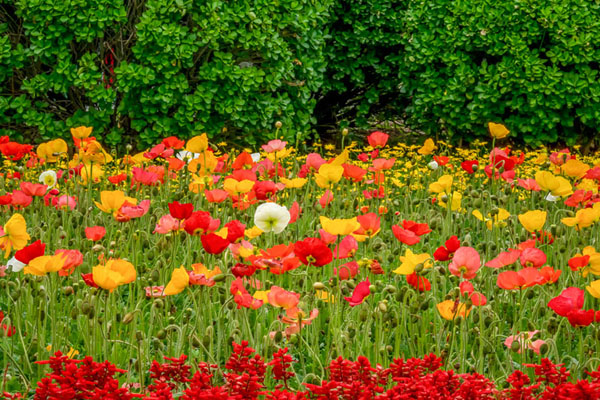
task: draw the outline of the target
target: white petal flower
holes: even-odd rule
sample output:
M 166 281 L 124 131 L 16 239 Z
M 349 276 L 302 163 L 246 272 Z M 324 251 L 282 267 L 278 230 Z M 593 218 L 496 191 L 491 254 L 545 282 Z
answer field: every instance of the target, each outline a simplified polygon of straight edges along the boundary
M 550 202 L 555 202 L 559 200 L 560 198 L 561 197 L 554 196 L 550 193 L 548 193 L 545 199 L 546 200 Z
M 439 166 L 437 162 L 434 160 L 435 161 L 431 161 L 428 165 L 428 167 L 432 170 L 437 170 Z
M 255 225 L 265 232 L 270 232 L 279 233 L 283 231 L 289 223 L 291 216 L 288 210 L 285 206 L 281 206 L 274 203 L 264 203 L 257 207 L 254 218 Z
M 254 162 L 259 162 L 261 157 L 261 154 L 259 153 L 253 153 L 252 152 L 251 157 Z
M 57 174 L 55 171 L 51 170 L 47 170 L 43 172 L 42 172 L 39 177 L 39 182 L 46 185 L 49 189 L 54 187 L 56 185 L 57 181 Z
M 193 153 L 189 151 L 183 150 L 182 150 L 177 153 L 176 157 L 179 159 L 188 163 L 194 159 L 200 157 L 200 153 Z
M 20 272 L 26 265 L 26 264 L 18 260 L 14 257 L 12 257 L 7 263 L 7 267 L 9 267 L 12 272 Z

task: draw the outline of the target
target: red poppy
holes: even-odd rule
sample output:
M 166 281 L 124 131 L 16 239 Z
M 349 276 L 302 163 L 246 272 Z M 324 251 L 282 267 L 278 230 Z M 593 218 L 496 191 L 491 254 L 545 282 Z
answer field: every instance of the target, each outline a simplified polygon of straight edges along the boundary
M 547 259 L 546 255 L 542 250 L 535 248 L 527 248 L 522 251 L 519 259 L 522 266 L 527 267 L 533 267 L 538 268 L 544 265 Z
M 182 204 L 177 201 L 168 204 L 170 215 L 179 220 L 183 220 L 189 218 L 193 212 L 194 206 L 190 203 L 184 203 Z
M 441 246 L 433 253 L 435 261 L 447 261 L 451 259 L 453 255 L 460 246 L 460 242 L 458 238 L 454 235 L 449 238 L 445 243 L 445 246 Z
M 290 224 L 296 222 L 298 218 L 302 211 L 302 209 L 299 205 L 297 201 L 294 201 L 294 202 L 290 208 L 289 207 L 290 217 L 291 217 L 289 222 Z
M 78 250 L 59 249 L 55 251 L 55 255 L 61 254 L 64 260 L 63 268 L 58 272 L 60 276 L 67 276 L 71 275 L 76 267 L 80 266 L 83 262 L 83 254 Z
M 254 184 L 253 189 L 258 200 L 265 200 L 272 199 L 274 195 L 275 195 L 277 191 L 277 187 L 273 181 L 268 180 L 266 181 L 259 181 Z
M 14 255 L 15 259 L 26 265 L 32 260 L 36 258 L 44 255 L 45 249 L 46 244 L 41 242 L 41 240 L 38 240 L 18 251 Z
M 546 283 L 543 275 L 539 272 L 537 268 L 529 267 L 518 271 L 506 271 L 499 274 L 497 278 L 497 285 L 501 288 L 508 290 L 522 289 Z
M 412 286 L 417 290 L 421 292 L 431 291 L 431 284 L 427 278 L 420 276 L 415 273 L 411 274 L 406 276 L 406 280 L 408 284 Z
M 580 310 L 574 310 L 568 313 L 566 316 L 571 326 L 576 327 L 589 326 L 595 320 L 595 316 L 596 312 L 593 309 L 587 310 L 578 309 Z
M 11 200 L 11 204 L 14 208 L 19 209 L 25 208 L 30 205 L 33 200 L 33 197 L 26 194 L 23 191 L 19 190 L 13 190 Z
M 332 193 L 328 188 L 321 197 L 320 196 L 319 203 L 323 209 L 327 207 L 333 200 L 334 198 Z
M 476 160 L 468 160 L 461 162 L 461 168 L 467 172 L 468 174 L 472 174 L 475 173 L 479 166 L 479 162 Z
M 254 164 L 251 154 L 245 151 L 243 151 L 237 156 L 232 165 L 232 168 L 235 170 L 241 169 L 247 166 L 251 168 Z
M 379 232 L 381 219 L 377 214 L 372 212 L 357 216 L 357 220 L 361 227 L 353 233 L 360 235 L 365 235 L 371 237 L 375 235 Z
M 82 272 L 81 276 L 84 282 L 87 286 L 98 288 L 98 285 L 94 282 L 92 273 L 84 274 Z
M 5 324 L 0 324 L 0 327 L 4 332 L 4 334 L 8 337 L 9 337 L 13 336 L 16 332 L 16 328 L 13 326 L 12 326 Z M 3 311 L 0 310 L 0 323 L 4 320 L 4 315 Z
M 116 185 L 126 180 L 127 178 L 127 174 L 125 173 L 121 173 L 121 174 L 110 176 L 106 179 L 110 180 L 108 181 Z
M 344 168 L 343 177 L 353 182 L 358 182 L 362 181 L 368 171 L 356 165 L 350 164 L 346 164 L 346 163 L 341 166 Z
M 174 150 L 166 147 L 164 143 L 160 143 L 148 151 L 143 153 L 143 156 L 148 159 L 153 160 L 159 157 L 163 158 L 167 158 L 172 156 L 174 152 Z
M 165 137 L 162 141 L 162 145 L 163 144 L 168 148 L 177 149 L 175 150 L 182 149 L 185 145 L 185 141 L 181 140 L 175 136 L 171 136 L 166 138 Z
M 0 206 L 7 206 L 12 204 L 12 195 L 10 193 L 0 196 Z
M 460 283 L 459 287 L 461 295 L 467 294 L 474 306 L 484 306 L 487 302 L 487 297 L 482 294 L 478 292 L 474 291 L 474 288 L 471 282 L 467 281 L 464 281 Z
M 175 157 L 170 157 L 166 159 L 168 163 L 168 170 L 171 171 L 180 171 L 186 164 L 184 161 L 179 159 Z
M 308 265 L 313 265 L 319 267 L 329 264 L 333 259 L 333 254 L 325 242 L 318 238 L 309 237 L 301 241 L 297 241 L 294 245 L 294 252 L 303 264 Z
M 440 166 L 445 166 L 449 161 L 449 157 L 445 156 L 433 156 L 434 161 Z
M 20 187 L 23 192 L 24 193 L 29 196 L 40 196 L 40 197 L 45 195 L 47 190 L 47 185 L 34 183 L 23 181 L 24 182 L 20 182 Z
M 392 231 L 394 235 L 398 240 L 407 245 L 411 246 L 420 242 L 420 237 L 412 231 L 404 229 L 397 225 L 392 225 Z
M 352 261 L 342 265 L 337 268 L 334 268 L 334 275 L 336 275 L 342 280 L 346 280 L 355 277 L 358 273 L 360 267 L 356 261 Z
M 229 195 L 225 190 L 219 189 L 215 189 L 211 190 L 205 190 L 205 196 L 208 202 L 213 203 L 220 203 L 227 199 Z
M 95 241 L 101 240 L 105 235 L 106 234 L 106 230 L 104 227 L 100 226 L 95 226 L 91 227 L 86 227 L 85 230 L 85 235 L 88 240 Z
M 577 207 L 588 202 L 593 196 L 593 191 L 577 190 L 563 202 L 564 204 L 570 207 Z
M 246 225 L 241 223 L 239 220 L 233 220 L 224 225 L 227 229 L 227 239 L 230 243 L 234 243 L 239 240 L 243 239 L 245 231 Z
M 389 135 L 379 131 L 376 131 L 372 133 L 367 137 L 367 140 L 370 146 L 376 148 L 383 148 L 386 144 L 389 138 Z
M 14 142 L 8 142 L 0 144 L 0 152 L 8 159 L 12 161 L 18 161 L 20 160 L 33 149 L 33 146 L 31 145 L 22 144 Z
M 264 302 L 255 298 L 245 289 L 244 284 L 241 278 L 236 278 L 236 280 L 232 281 L 230 288 L 230 293 L 234 296 L 234 300 L 237 305 L 238 310 L 243 307 L 248 308 L 257 309 L 261 307 Z
M 560 276 L 562 272 L 561 270 L 552 268 L 553 267 L 548 266 L 541 268 L 539 271 L 542 276 L 543 276 L 545 281 L 544 284 L 548 283 L 551 284 L 556 282 Z
M 427 223 L 417 223 L 413 221 L 409 220 L 403 220 L 402 224 L 404 229 L 408 230 L 413 231 L 416 235 L 421 236 L 431 232 L 431 230 L 428 225 Z
M 231 270 L 232 274 L 237 278 L 240 278 L 246 276 L 250 276 L 254 274 L 256 270 L 256 267 L 252 264 L 250 265 L 242 263 L 237 263 Z
M 355 288 L 351 297 L 343 297 L 348 302 L 351 307 L 358 305 L 364 302 L 364 301 L 370 294 L 370 283 L 367 277 L 367 280 L 359 283 Z
M 201 241 L 205 251 L 211 254 L 220 254 L 228 247 L 230 243 L 227 239 L 220 236 L 214 233 L 209 233 L 201 236 Z
M 266 250 L 261 250 L 260 255 L 252 255 L 247 258 L 256 268 L 263 269 L 269 268 L 269 271 L 274 274 L 278 275 L 288 271 L 296 269 L 300 264 L 300 260 L 294 253 L 294 245 L 292 244 L 287 245 L 281 244 Z
M 568 264 L 572 271 L 578 271 L 583 268 L 587 266 L 589 263 L 590 255 L 585 255 L 577 257 L 573 257 L 569 259 Z
M 343 238 L 337 247 L 334 250 L 334 254 L 335 258 L 339 259 L 343 259 L 353 257 L 356 252 L 358 248 L 358 242 L 353 236 L 349 235 Z
M 596 166 L 596 167 L 591 168 L 587 171 L 585 177 L 584 175 L 584 179 L 591 179 L 595 180 L 600 181 L 600 166 Z
M 210 232 L 217 230 L 220 223 L 220 219 L 214 219 L 211 217 L 209 212 L 203 211 L 196 211 L 191 214 L 189 218 L 185 219 L 184 230 L 189 234 L 198 236 Z

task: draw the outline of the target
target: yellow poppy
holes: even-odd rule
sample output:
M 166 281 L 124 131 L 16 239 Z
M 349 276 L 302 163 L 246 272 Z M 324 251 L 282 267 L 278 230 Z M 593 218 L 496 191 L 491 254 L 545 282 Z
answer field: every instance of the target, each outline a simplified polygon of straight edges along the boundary
M 345 236 L 350 234 L 360 228 L 360 223 L 358 222 L 356 217 L 349 219 L 331 219 L 324 216 L 320 216 L 320 221 L 321 225 L 326 232 L 332 235 L 340 235 Z
M 16 213 L 7 221 L 3 227 L 2 232 L 0 232 L 0 249 L 5 250 L 5 258 L 7 258 L 13 248 L 19 250 L 25 247 L 30 239 L 30 237 L 27 231 L 27 224 L 22 214 Z
M 164 289 L 163 294 L 166 295 L 173 295 L 181 293 L 189 284 L 189 275 L 185 268 L 182 265 L 180 268 L 176 268 L 172 273 L 171 279 Z
M 511 132 L 502 124 L 491 122 L 488 123 L 488 128 L 492 137 L 496 139 L 502 139 L 506 137 Z
M 519 221 L 528 232 L 540 231 L 543 227 L 546 221 L 547 215 L 547 211 L 536 210 L 532 210 L 518 216 Z
M 396 269 L 392 271 L 397 274 L 404 275 L 410 275 L 415 272 L 416 267 L 420 264 L 422 264 L 424 268 L 431 268 L 433 265 L 430 254 L 425 253 L 417 254 L 413 253 L 410 249 L 406 249 L 404 256 L 400 256 L 401 265 Z

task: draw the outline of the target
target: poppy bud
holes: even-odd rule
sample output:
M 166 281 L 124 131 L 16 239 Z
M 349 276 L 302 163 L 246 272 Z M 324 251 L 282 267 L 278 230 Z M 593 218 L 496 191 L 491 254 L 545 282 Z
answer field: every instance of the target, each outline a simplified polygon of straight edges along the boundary
M 126 325 L 132 322 L 134 318 L 135 315 L 134 312 L 130 312 L 126 314 L 125 315 L 122 320 L 122 323 Z
M 136 340 L 141 341 L 142 341 L 144 337 L 143 338 L 143 334 L 142 332 L 138 330 L 135 334 Z
M 445 203 L 446 202 L 448 201 L 448 196 L 444 194 L 444 196 L 443 194 L 440 198 L 441 201 Z
M 73 287 L 69 286 L 67 286 L 63 288 L 63 294 L 66 296 L 72 295 L 74 292 L 74 291 Z
M 192 345 L 194 348 L 198 348 L 202 344 L 199 338 L 194 334 L 192 337 Z
M 418 264 L 417 264 L 414 271 L 417 273 L 419 273 L 423 271 L 424 267 L 425 266 L 421 263 L 420 263 Z
M 347 136 L 349 132 L 347 128 L 344 128 L 342 131 L 342 135 L 345 136 Z
M 281 331 L 277 331 L 274 336 L 274 341 L 277 343 L 281 342 L 283 338 L 283 335 Z
M 373 293 L 377 291 L 377 287 L 374 285 L 369 285 L 369 290 L 372 294 Z
M 210 346 L 211 338 L 210 336 L 205 335 L 202 340 L 202 343 L 205 348 L 208 348 Z
M 91 310 L 92 309 L 90 304 L 87 302 L 85 302 L 81 304 L 81 311 L 85 314 L 87 315 Z
M 323 283 L 319 282 L 315 282 L 313 285 L 313 288 L 316 290 L 325 290 L 326 288 L 326 287 Z
M 153 303 L 153 305 L 155 308 L 162 309 L 164 305 L 164 301 L 163 303 L 162 299 L 155 299 Z
M 216 282 L 221 282 L 225 280 L 226 279 L 226 275 L 222 274 L 217 274 L 211 279 Z
M 378 306 L 379 310 L 383 313 L 386 313 L 387 311 L 387 305 L 383 302 L 379 302 Z
M 76 319 L 78 316 L 78 312 L 79 314 L 78 308 L 75 307 L 71 309 L 70 315 L 72 319 Z
M 276 121 L 275 126 L 278 130 L 279 129 L 282 127 L 282 122 L 280 121 Z
M 162 329 L 161 329 L 157 332 L 156 337 L 156 338 L 160 340 L 164 340 L 166 338 L 167 334 L 166 330 Z

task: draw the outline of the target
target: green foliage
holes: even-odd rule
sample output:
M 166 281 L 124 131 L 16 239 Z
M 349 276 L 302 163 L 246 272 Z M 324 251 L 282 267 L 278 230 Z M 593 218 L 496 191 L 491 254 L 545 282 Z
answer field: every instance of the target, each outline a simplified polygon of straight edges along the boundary
M 0 0 L 0 14 L 9 22 L 0 26 L 0 88 L 0 134 L 8 134 L 15 138 L 45 140 L 53 137 L 68 136 L 68 127 L 83 125 L 95 126 L 94 135 L 113 145 L 135 142 L 140 148 L 156 143 L 158 138 L 174 135 L 184 138 L 205 131 L 213 136 L 226 130 L 232 137 L 241 137 L 246 145 L 261 141 L 272 134 L 275 121 L 282 120 L 281 134 L 290 139 L 310 133 L 314 104 L 313 94 L 320 87 L 325 63 L 323 52 L 325 35 L 322 30 L 328 17 L 329 1 L 315 3 L 309 0 L 250 1 L 132 0 L 124 2 L 105 0 L 71 0 L 63 2 L 48 0 Z
M 600 57 L 600 3 L 596 1 L 576 0 L 514 0 L 508 1 L 472 0 L 446 1 L 414 1 L 407 13 L 402 38 L 404 52 L 398 55 L 402 60 L 399 72 L 407 93 L 411 100 L 407 111 L 411 123 L 425 127 L 429 132 L 435 132 L 441 123 L 451 137 L 470 138 L 474 135 L 487 136 L 486 122 L 491 121 L 502 121 L 527 144 L 535 144 L 560 141 L 572 144 L 579 134 L 589 137 L 596 134 L 600 119 L 600 83 L 598 79 L 598 61 Z

